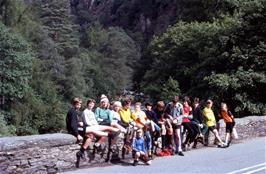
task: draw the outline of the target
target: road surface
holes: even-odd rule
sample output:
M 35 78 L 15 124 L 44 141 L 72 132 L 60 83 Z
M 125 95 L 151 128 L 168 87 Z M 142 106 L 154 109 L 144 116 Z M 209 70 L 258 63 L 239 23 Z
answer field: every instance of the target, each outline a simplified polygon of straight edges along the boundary
M 104 167 L 99 167 L 84 169 L 80 169 L 72 171 L 66 172 L 63 174 L 74 174 L 109 173 L 115 174 L 124 173 L 165 173 L 163 174 L 172 173 L 217 173 L 238 174 L 243 173 L 250 174 L 254 173 L 259 174 L 266 174 L 266 161 L 265 159 L 266 153 L 265 149 L 266 137 L 262 138 L 247 140 L 238 144 L 234 144 L 229 147 L 224 149 L 222 148 L 211 147 L 193 150 L 186 152 L 184 157 L 178 156 L 158 157 L 151 162 L 153 163 L 149 166 L 140 163 L 138 166 L 133 166 L 129 163 L 123 164 L 118 164 L 110 166 Z

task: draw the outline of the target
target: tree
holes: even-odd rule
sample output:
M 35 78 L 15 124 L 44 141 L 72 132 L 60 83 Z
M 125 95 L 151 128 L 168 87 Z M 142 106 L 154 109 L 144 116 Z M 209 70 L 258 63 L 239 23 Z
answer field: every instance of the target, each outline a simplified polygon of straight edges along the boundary
M 69 0 L 47 0 L 43 1 L 39 1 L 35 4 L 38 6 L 39 5 L 41 10 L 40 13 L 41 22 L 48 33 L 49 37 L 53 39 L 57 46 L 57 49 L 60 55 L 64 56 L 67 59 L 72 57 L 78 54 L 79 42 L 78 30 L 78 26 L 74 23 L 74 17 L 71 13 L 70 11 Z
M 139 58 L 140 54 L 133 40 L 120 28 L 115 28 L 111 27 L 107 29 L 102 28 L 99 24 L 96 24 L 87 29 L 86 36 L 82 42 L 86 50 L 87 48 L 86 54 L 89 58 L 85 58 L 83 53 L 83 62 L 87 62 L 84 66 L 84 70 L 90 74 L 93 81 L 94 89 L 97 94 L 105 93 L 113 96 L 121 92 L 122 89 L 127 88 L 132 86 L 132 81 L 131 81 L 133 72 L 134 64 Z
M 179 96 L 181 94 L 180 91 L 178 82 L 175 80 L 170 76 L 168 80 L 167 80 L 165 84 L 164 83 L 161 89 L 161 93 L 159 93 L 160 100 L 167 101 L 171 100 L 173 97 L 174 96 Z
M 151 86 L 160 86 L 171 76 L 179 82 L 181 91 L 188 94 L 205 98 L 214 96 L 221 101 L 226 101 L 239 115 L 260 114 L 265 114 L 265 102 L 266 100 L 264 92 L 265 84 L 266 61 L 265 54 L 265 14 L 266 5 L 265 1 L 247 1 L 234 1 L 236 6 L 233 15 L 222 15 L 217 19 L 212 22 L 190 22 L 192 23 L 179 22 L 162 35 L 154 38 L 153 42 L 149 45 L 148 55 L 152 63 L 149 70 L 145 73 L 142 84 L 148 84 Z
M 30 89 L 29 83 L 32 76 L 32 63 L 33 57 L 30 46 L 22 37 L 17 34 L 12 32 L 0 23 L 0 63 L 1 69 L 0 67 L 1 85 L 1 96 L 6 99 L 11 100 L 23 98 L 24 94 Z

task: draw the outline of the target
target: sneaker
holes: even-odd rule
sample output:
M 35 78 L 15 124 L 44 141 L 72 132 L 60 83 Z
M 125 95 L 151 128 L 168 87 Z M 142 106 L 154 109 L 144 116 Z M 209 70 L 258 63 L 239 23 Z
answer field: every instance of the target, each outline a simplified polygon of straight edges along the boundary
M 152 161 L 153 160 L 149 160 L 145 163 L 148 165 L 151 165 Z
M 220 143 L 219 144 L 218 142 L 217 147 L 222 148 L 226 148 L 227 146 L 228 145 L 222 142 Z
M 183 152 L 181 151 L 179 151 L 178 154 L 180 156 L 184 156 Z
M 135 161 L 134 159 L 133 166 L 137 166 L 138 165 L 138 161 L 136 160 Z

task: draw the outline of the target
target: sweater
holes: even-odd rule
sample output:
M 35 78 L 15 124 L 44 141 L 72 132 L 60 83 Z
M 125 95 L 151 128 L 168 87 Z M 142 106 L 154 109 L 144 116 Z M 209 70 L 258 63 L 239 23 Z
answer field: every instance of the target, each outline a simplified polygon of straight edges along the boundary
M 153 121 L 154 123 L 158 124 L 158 120 L 157 115 L 154 111 L 155 110 L 148 111 L 150 110 L 145 110 L 145 113 L 148 118 L 149 119 Z
M 135 110 L 133 113 L 132 111 L 132 117 L 135 122 L 136 122 L 138 127 L 142 127 L 146 124 L 146 120 L 148 119 L 145 113 L 146 112 L 140 111 L 136 112 Z
M 206 107 L 204 108 L 202 113 L 205 118 L 205 121 L 208 127 L 215 126 L 216 124 L 216 120 L 213 112 L 212 109 Z
M 145 144 L 144 138 L 142 137 L 137 137 L 133 139 L 133 144 L 132 142 L 133 150 L 135 150 L 136 152 L 143 151 L 145 153 L 146 153 Z
M 123 123 L 128 124 L 132 121 L 131 113 L 130 109 L 125 109 L 122 107 L 119 111 L 120 116 Z
M 98 125 L 98 123 L 95 116 L 94 112 L 86 108 L 83 112 L 82 115 L 82 119 L 85 127 L 88 126 Z
M 192 112 L 193 116 L 193 120 L 194 120 L 199 123 L 202 124 L 203 122 L 203 118 L 199 104 L 197 107 L 193 108 Z
M 97 107 L 95 111 L 96 120 L 99 122 L 105 121 L 109 123 L 111 123 L 113 119 L 112 118 L 112 114 L 110 109 L 108 109 Z
M 69 109 L 69 110 L 66 117 L 66 125 L 68 133 L 73 135 L 77 137 L 79 133 L 78 132 L 78 113 L 76 109 L 74 108 L 73 108 Z
M 225 123 L 232 123 L 233 122 L 232 115 L 230 111 L 225 111 L 221 110 L 220 112 L 220 116 L 223 118 Z

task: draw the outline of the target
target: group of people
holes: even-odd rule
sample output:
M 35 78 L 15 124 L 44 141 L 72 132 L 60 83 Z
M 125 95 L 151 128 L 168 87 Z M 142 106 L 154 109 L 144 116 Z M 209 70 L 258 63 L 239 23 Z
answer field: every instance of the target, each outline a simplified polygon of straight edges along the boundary
M 185 156 L 183 151 L 198 147 L 197 146 L 198 141 L 208 147 L 208 140 L 209 132 L 213 133 L 217 142 L 218 146 L 224 148 L 229 146 L 232 138 L 232 134 L 235 123 L 233 115 L 228 109 L 226 103 L 221 103 L 218 116 L 224 119 L 226 126 L 226 132 L 225 141 L 222 141 L 216 126 L 217 122 L 212 108 L 213 104 L 212 100 L 208 99 L 203 107 L 201 106 L 199 98 L 194 98 L 191 104 L 189 97 L 185 97 L 181 103 L 178 96 L 174 96 L 171 102 L 166 104 L 162 101 L 158 101 L 155 105 L 149 102 L 145 103 L 145 109 L 140 102 L 135 102 L 132 109 L 131 100 L 115 101 L 110 103 L 106 95 L 101 95 L 100 104 L 94 111 L 95 100 L 88 98 L 86 105 L 86 109 L 79 115 L 82 101 L 78 98 L 74 98 L 72 102 L 73 107 L 67 112 L 66 123 L 68 132 L 76 137 L 78 142 L 82 142 L 81 149 L 77 153 L 77 157 L 86 158 L 86 150 L 96 137 L 93 147 L 98 148 L 108 138 L 110 141 L 121 134 L 125 135 L 124 145 L 122 155 L 123 158 L 127 150 L 131 150 L 134 161 L 132 165 L 136 166 L 140 159 L 147 164 L 151 164 L 153 154 L 160 155 L 164 154 Z M 129 137 L 129 132 L 131 132 Z

